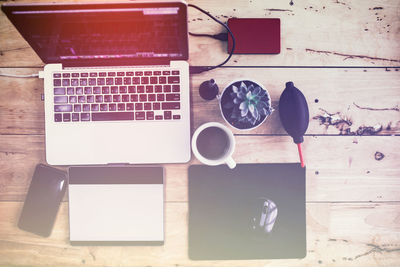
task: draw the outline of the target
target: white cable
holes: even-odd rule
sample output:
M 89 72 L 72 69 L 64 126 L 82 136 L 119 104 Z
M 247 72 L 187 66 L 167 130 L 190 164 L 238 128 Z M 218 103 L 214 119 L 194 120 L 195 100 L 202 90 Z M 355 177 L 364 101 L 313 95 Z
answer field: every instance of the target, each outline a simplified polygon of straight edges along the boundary
M 39 74 L 22 75 L 8 74 L 4 73 L 0 73 L 0 76 L 9 77 L 22 78 L 26 78 L 39 77 Z

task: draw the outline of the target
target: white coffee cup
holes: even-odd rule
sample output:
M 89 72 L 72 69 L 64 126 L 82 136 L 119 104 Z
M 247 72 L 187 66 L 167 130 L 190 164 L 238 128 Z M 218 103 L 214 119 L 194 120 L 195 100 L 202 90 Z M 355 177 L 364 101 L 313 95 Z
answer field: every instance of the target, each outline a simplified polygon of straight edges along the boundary
M 216 122 L 209 122 L 204 124 L 197 128 L 192 137 L 192 150 L 197 159 L 204 164 L 214 166 L 222 164 L 227 164 L 229 168 L 233 169 L 236 165 L 235 161 L 231 158 L 235 148 L 235 139 L 233 134 L 229 128 L 220 123 Z M 220 140 L 224 142 L 224 144 L 216 144 L 222 146 L 217 148 L 219 149 L 217 157 L 209 157 L 209 155 L 205 155 L 204 151 L 200 152 L 205 148 L 201 147 L 199 152 L 198 144 L 199 136 L 201 141 L 201 139 L 207 140 L 204 138 L 208 137 L 209 143 L 205 146 L 214 144 Z M 223 131 L 226 136 L 224 136 L 218 133 L 218 138 L 213 139 L 213 133 L 217 138 L 217 132 L 210 132 L 210 128 L 214 127 Z M 209 134 L 209 136 L 205 136 L 204 134 Z M 206 131 L 208 128 L 208 132 Z M 202 145 L 204 146 L 204 142 Z

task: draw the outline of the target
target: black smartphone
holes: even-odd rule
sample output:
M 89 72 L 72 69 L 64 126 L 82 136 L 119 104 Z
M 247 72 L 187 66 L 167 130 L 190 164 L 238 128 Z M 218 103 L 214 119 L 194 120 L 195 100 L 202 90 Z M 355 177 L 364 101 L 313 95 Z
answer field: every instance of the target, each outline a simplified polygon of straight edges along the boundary
M 66 189 L 67 181 L 67 173 L 58 169 L 41 164 L 37 164 L 25 201 L 20 218 L 18 223 L 18 227 L 23 230 L 31 232 L 41 236 L 48 237 L 51 233 L 58 210 Z

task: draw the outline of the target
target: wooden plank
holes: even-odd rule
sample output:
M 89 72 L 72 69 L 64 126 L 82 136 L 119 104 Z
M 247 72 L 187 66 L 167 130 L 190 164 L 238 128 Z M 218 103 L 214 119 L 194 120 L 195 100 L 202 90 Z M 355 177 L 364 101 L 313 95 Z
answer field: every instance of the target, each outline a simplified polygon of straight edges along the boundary
M 400 201 L 400 164 L 400 151 L 396 148 L 400 147 L 400 137 L 385 136 L 379 137 L 348 137 L 317 136 L 313 137 L 306 137 L 303 147 L 307 165 L 307 202 L 324 201 Z M 25 136 L 3 135 L 0 141 L 0 200 L 7 201 L 19 201 L 24 200 L 36 163 L 45 162 L 44 141 L 44 136 Z M 251 136 L 236 136 L 237 145 L 233 158 L 239 163 L 251 163 L 298 162 L 297 148 L 289 137 Z M 193 156 L 189 164 L 166 164 L 166 201 L 187 201 L 187 169 L 190 164 L 200 164 Z M 385 156 L 380 160 L 374 155 L 378 152 Z
M 0 265 L 37 266 L 75 266 L 83 264 L 87 266 L 234 266 L 290 266 L 339 265 L 350 265 L 371 266 L 378 263 L 384 266 L 395 266 L 400 264 L 400 231 L 398 220 L 400 213 L 400 203 L 375 204 L 369 203 L 352 204 L 332 203 L 307 203 L 307 255 L 304 259 L 282 260 L 221 261 L 191 261 L 188 257 L 187 217 L 188 209 L 187 203 L 167 203 L 165 219 L 166 235 L 164 246 L 146 247 L 141 246 L 107 247 L 86 246 L 82 247 L 74 247 L 69 244 L 68 207 L 67 203 L 62 203 L 52 234 L 49 238 L 42 238 L 18 229 L 16 225 L 23 203 L 9 202 L 0 202 L 0 261 Z
M 229 64 L 239 66 L 249 65 L 268 66 L 399 66 L 400 58 L 399 27 L 400 23 L 398 19 L 400 6 L 398 1 L 390 0 L 376 2 L 372 0 L 360 1 L 352 0 L 322 2 L 318 1 L 294 1 L 292 6 L 289 1 L 257 0 L 236 0 L 227 2 L 200 0 L 189 2 L 197 5 L 210 12 L 225 23 L 230 17 L 249 18 L 281 18 L 281 53 L 277 55 L 235 55 Z M 9 67 L 43 66 L 42 62 L 5 16 L 2 12 L 0 18 L 0 66 Z M 215 65 L 223 61 L 227 55 L 226 43 L 208 38 L 189 37 L 190 63 L 194 65 Z M 221 26 L 196 10 L 189 8 L 189 30 L 196 33 L 218 33 L 224 30 Z M 40 2 L 52 2 L 52 0 L 44 0 Z M 23 2 L 34 2 L 34 0 L 25 1 Z
M 205 101 L 199 96 L 198 89 L 202 82 L 214 78 L 217 82 L 221 91 L 234 80 L 241 79 L 249 79 L 256 80 L 268 90 L 271 96 L 273 106 L 275 110 L 263 125 L 254 130 L 245 132 L 232 129 L 235 133 L 258 134 L 285 134 L 279 119 L 278 105 L 279 99 L 287 81 L 293 81 L 297 87 L 301 89 L 308 100 L 310 112 L 310 123 L 307 133 L 311 135 L 318 134 L 339 135 L 337 134 L 387 135 L 400 134 L 400 73 L 399 68 L 348 69 L 336 68 L 223 68 L 199 75 L 193 75 L 191 79 L 192 117 L 192 125 L 193 129 L 208 121 L 216 121 L 224 123 L 217 100 Z M 44 111 L 41 96 L 43 92 L 43 80 L 32 78 L 26 79 L 18 78 L 0 77 L 0 134 L 44 134 Z M 2 68 L 0 72 L 18 74 L 37 73 L 39 69 L 18 69 Z M 379 129 L 376 133 L 374 129 Z

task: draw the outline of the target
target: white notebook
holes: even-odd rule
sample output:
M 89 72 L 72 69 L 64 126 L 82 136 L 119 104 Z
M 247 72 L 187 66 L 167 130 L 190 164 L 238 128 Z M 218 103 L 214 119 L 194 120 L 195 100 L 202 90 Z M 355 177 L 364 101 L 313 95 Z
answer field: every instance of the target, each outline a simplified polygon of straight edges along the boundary
M 163 169 L 159 167 L 71 167 L 69 171 L 69 208 L 70 230 L 70 240 L 73 245 L 103 243 L 107 245 L 130 242 L 152 245 L 162 245 L 164 240 L 164 200 Z

